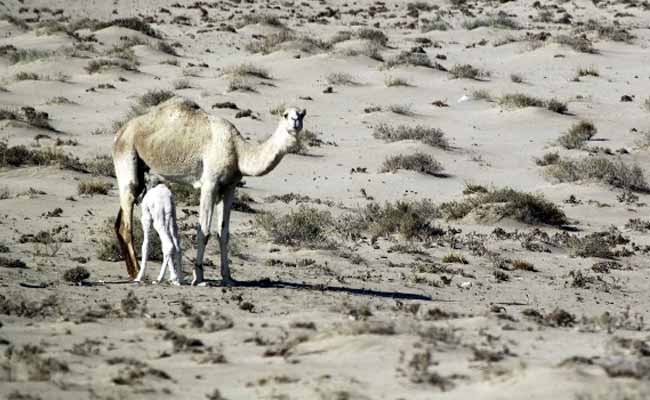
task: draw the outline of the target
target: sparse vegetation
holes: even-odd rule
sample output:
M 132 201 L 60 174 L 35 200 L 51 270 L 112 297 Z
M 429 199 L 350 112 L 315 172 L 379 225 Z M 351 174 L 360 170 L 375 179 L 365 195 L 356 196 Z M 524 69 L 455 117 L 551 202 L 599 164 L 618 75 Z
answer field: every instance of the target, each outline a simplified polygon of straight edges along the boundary
M 129 61 L 121 59 L 98 59 L 96 60 L 91 60 L 85 68 L 86 71 L 90 74 L 98 73 L 107 68 L 114 68 L 112 67 L 120 68 L 127 71 L 138 71 L 137 65 Z
M 490 72 L 474 67 L 469 64 L 457 64 L 448 70 L 454 79 L 467 79 L 480 80 L 490 77 Z
M 241 63 L 243 64 L 233 65 L 229 66 L 223 69 L 223 74 L 235 76 L 250 76 L 263 79 L 270 79 L 272 78 L 269 72 L 264 68 L 255 65 L 251 63 Z
M 430 155 L 418 152 L 408 155 L 399 154 L 387 157 L 380 168 L 379 172 L 396 172 L 401 169 L 414 171 L 425 174 L 437 176 L 441 176 L 441 172 L 443 169 L 442 165 Z
M 560 101 L 555 99 L 551 99 L 547 101 L 520 93 L 515 93 L 513 94 L 507 94 L 500 97 L 498 99 L 499 104 L 506 107 L 511 108 L 540 107 L 544 107 L 551 111 L 562 114 L 567 112 L 568 109 L 566 103 Z
M 14 77 L 17 81 L 32 80 L 39 80 L 42 78 L 37 73 L 21 71 L 14 75 Z
M 331 240 L 328 238 L 327 231 L 333 227 L 334 221 L 331 215 L 328 211 L 321 211 L 315 208 L 302 205 L 297 209 L 283 216 L 277 216 L 271 213 L 263 213 L 258 215 L 256 219 L 257 223 L 270 235 L 273 243 L 291 246 L 306 246 L 312 248 L 326 248 L 332 245 Z
M 564 147 L 568 149 L 575 149 L 582 148 L 585 142 L 591 139 L 597 132 L 597 130 L 593 123 L 583 120 L 572 125 L 570 129 L 559 138 L 559 143 Z
M 109 191 L 112 187 L 112 184 L 95 178 L 81 179 L 78 186 L 78 193 L 81 195 L 93 195 L 98 194 L 103 195 L 107 195 Z
M 569 47 L 578 52 L 586 53 L 591 54 L 597 54 L 598 52 L 593 46 L 592 42 L 587 38 L 583 36 L 558 35 L 554 37 L 555 42 L 561 45 Z
M 408 81 L 407 79 L 399 77 L 387 76 L 384 81 L 386 86 L 386 87 L 407 86 L 412 86 Z
M 462 255 L 457 253 L 450 253 L 442 257 L 441 261 L 445 263 L 452 263 L 467 264 L 469 263 L 466 258 Z
M 192 87 L 189 80 L 185 78 L 175 80 L 172 84 L 174 89 L 177 90 L 187 89 Z
M 230 92 L 237 91 L 252 92 L 256 92 L 253 82 L 247 79 L 243 78 L 232 77 L 228 80 L 227 87 L 227 91 Z
M 492 96 L 488 90 L 484 89 L 477 89 L 479 90 L 474 90 L 471 97 L 476 100 L 480 100 L 491 101 L 493 100 Z
M 97 232 L 97 237 L 96 254 L 98 259 L 104 261 L 116 262 L 124 260 L 119 247 L 116 236 L 113 219 L 106 219 Z M 160 241 L 158 235 L 152 234 L 150 237 L 150 244 L 149 259 L 156 261 L 162 261 L 162 250 Z M 133 234 L 134 244 L 137 249 L 140 249 L 142 245 L 143 234 L 141 224 L 136 221 L 133 225 Z M 173 195 L 177 196 L 176 191 Z
M 595 66 L 591 66 L 589 67 L 579 67 L 576 72 L 576 77 L 584 77 L 586 76 L 599 77 L 599 73 Z
M 535 159 L 535 163 L 539 166 L 547 166 L 555 164 L 560 160 L 560 156 L 558 152 L 548 152 L 543 155 L 541 159 Z
M 63 278 L 65 281 L 77 284 L 81 284 L 84 281 L 90 277 L 90 272 L 86 268 L 79 266 L 66 270 L 63 276 Z
M 463 28 L 471 30 L 481 27 L 485 27 L 505 29 L 520 29 L 521 27 L 517 22 L 506 15 L 501 13 L 497 14 L 499 15 L 488 17 L 484 17 L 476 18 L 472 20 L 467 20 L 462 23 Z
M 461 219 L 473 211 L 480 218 L 491 216 L 499 219 L 506 218 L 512 218 L 520 222 L 531 224 L 544 224 L 557 226 L 567 224 L 568 220 L 563 211 L 554 204 L 541 196 L 519 191 L 509 188 L 495 189 L 467 198 L 460 202 L 455 201 L 444 203 L 440 206 L 441 213 L 450 219 Z
M 449 148 L 449 145 L 443 131 L 437 128 L 432 128 L 421 125 L 410 126 L 404 125 L 393 126 L 386 124 L 378 124 L 373 131 L 373 136 L 378 139 L 390 142 L 405 140 L 417 140 L 428 145 L 445 149 Z
M 617 188 L 626 189 L 634 191 L 646 192 L 650 189 L 644 176 L 643 170 L 637 165 L 629 166 L 620 160 L 613 161 L 604 157 L 590 157 L 577 161 L 571 160 L 561 160 L 548 168 L 546 172 L 548 176 L 560 182 L 574 182 L 582 180 L 594 180 L 611 186 Z
M 386 68 L 392 68 L 400 66 L 419 66 L 436 69 L 443 71 L 446 71 L 446 69 L 436 62 L 432 62 L 426 53 L 417 52 L 403 51 L 397 55 L 385 61 L 384 66 Z
M 388 110 L 393 113 L 395 114 L 402 115 L 411 115 L 413 114 L 412 109 L 412 105 L 408 104 L 393 104 L 388 106 Z
M 352 75 L 347 73 L 342 73 L 332 73 L 328 74 L 325 78 L 329 85 L 334 85 L 349 86 L 353 86 L 360 85 L 356 78 Z

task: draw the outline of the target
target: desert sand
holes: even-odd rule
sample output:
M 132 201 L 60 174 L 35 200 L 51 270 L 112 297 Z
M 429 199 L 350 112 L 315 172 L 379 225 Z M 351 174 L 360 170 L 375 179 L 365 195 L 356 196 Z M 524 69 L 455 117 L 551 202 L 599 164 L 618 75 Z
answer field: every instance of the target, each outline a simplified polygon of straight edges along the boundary
M 342 1 L 338 0 L 190 2 L 186 1 L 4 0 L 0 4 L 0 292 L 0 396 L 9 399 L 543 399 L 650 399 L 650 296 L 650 231 L 648 183 L 650 132 L 650 5 L 640 1 Z M 218 242 L 208 242 L 205 287 L 153 285 L 161 260 L 149 261 L 147 284 L 132 284 L 116 251 L 112 225 L 119 205 L 110 156 L 114 134 L 123 122 L 172 96 L 188 98 L 212 115 L 230 120 L 247 140 L 261 141 L 272 133 L 285 105 L 306 108 L 304 140 L 268 176 L 244 178 L 231 224 L 231 270 L 240 284 L 226 288 L 220 283 Z M 195 252 L 197 208 L 193 190 L 174 185 L 184 254 L 183 272 L 189 283 Z M 412 164 L 386 164 L 387 157 L 421 154 Z

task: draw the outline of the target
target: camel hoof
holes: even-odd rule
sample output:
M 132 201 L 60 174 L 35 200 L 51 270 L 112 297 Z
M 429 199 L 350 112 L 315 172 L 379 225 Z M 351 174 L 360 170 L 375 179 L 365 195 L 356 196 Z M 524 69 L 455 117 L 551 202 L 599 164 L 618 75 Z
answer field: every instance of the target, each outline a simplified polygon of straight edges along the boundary
M 230 278 L 225 278 L 223 279 L 222 280 L 222 285 L 225 286 L 234 286 L 236 285 L 236 281 L 234 279 Z
M 181 282 L 178 280 L 171 280 L 169 281 L 170 285 L 175 286 L 181 286 Z
M 135 285 L 141 285 L 145 283 L 141 280 L 134 280 L 131 282 Z

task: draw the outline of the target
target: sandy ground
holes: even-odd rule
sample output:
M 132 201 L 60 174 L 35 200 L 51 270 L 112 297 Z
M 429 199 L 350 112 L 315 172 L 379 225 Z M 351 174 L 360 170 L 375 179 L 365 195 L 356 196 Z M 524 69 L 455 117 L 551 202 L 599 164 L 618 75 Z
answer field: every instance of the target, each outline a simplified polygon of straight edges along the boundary
M 423 2 L 415 12 L 403 2 L 316 0 L 271 2 L 74 1 L 2 1 L 0 12 L 28 22 L 23 28 L 7 17 L 0 21 L 0 46 L 52 51 L 51 56 L 12 63 L 6 52 L 0 58 L 0 106 L 7 110 L 28 106 L 48 113 L 52 131 L 9 119 L 0 120 L 0 140 L 34 150 L 53 146 L 82 160 L 110 154 L 114 120 L 120 120 L 146 90 L 165 89 L 193 100 L 210 113 L 231 120 L 247 139 L 261 140 L 274 131 L 277 117 L 268 111 L 284 103 L 307 108 L 306 127 L 325 143 L 302 154 L 289 154 L 268 176 L 244 179 L 253 209 L 283 215 L 301 205 L 264 200 L 269 196 L 293 193 L 319 200 L 307 203 L 337 217 L 370 204 L 404 200 L 461 201 L 467 184 L 512 188 L 545 196 L 567 214 L 573 233 L 545 225 L 529 225 L 510 219 L 437 219 L 432 222 L 447 232 L 436 240 L 406 242 L 396 235 L 376 239 L 337 239 L 333 250 L 275 245 L 250 213 L 234 212 L 232 270 L 242 286 L 220 287 L 218 244 L 209 242 L 206 272 L 211 288 L 128 283 L 124 263 L 98 260 L 107 218 L 114 218 L 119 203 L 113 177 L 96 178 L 113 186 L 107 195 L 78 195 L 78 183 L 91 175 L 53 166 L 5 166 L 0 169 L 0 244 L 4 245 L 0 281 L 0 395 L 10 399 L 119 399 L 154 398 L 211 399 L 650 399 L 650 366 L 648 233 L 629 228 L 628 220 L 646 218 L 650 196 L 619 190 L 591 180 L 559 184 L 533 160 L 553 151 L 569 159 L 588 158 L 596 146 L 612 150 L 608 158 L 650 169 L 644 132 L 650 130 L 650 95 L 649 6 L 634 1 L 564 2 L 476 2 Z M 422 51 L 446 68 L 468 63 L 491 74 L 483 79 L 455 79 L 447 71 L 415 66 L 386 67 L 385 63 L 358 53 L 366 45 L 354 33 L 374 26 L 389 38 L 379 52 L 386 61 L 404 51 Z M 268 54 L 253 53 L 245 47 L 285 28 L 262 22 L 243 23 L 253 13 L 274 16 L 295 33 L 328 42 L 338 31 L 351 31 L 351 37 L 325 50 L 309 51 L 289 43 Z M 578 256 L 553 238 L 565 234 L 581 237 L 616 228 L 627 241 L 611 259 Z M 388 143 L 373 137 L 373 128 L 381 123 L 439 127 L 452 145 L 445 150 L 410 140 Z M 554 42 L 553 38 L 572 33 L 590 19 L 626 30 L 635 37 L 624 43 L 589 30 L 585 32 L 598 53 L 584 53 Z M 60 21 L 64 26 L 85 17 L 106 21 L 127 17 L 147 18 L 162 40 L 120 26 L 77 30 L 75 35 L 43 27 L 43 21 Z M 437 177 L 410 171 L 378 172 L 386 156 L 424 151 L 442 164 L 446 175 Z M 102 59 L 124 37 L 139 38 L 143 44 L 132 46 L 138 71 L 109 68 L 90 74 L 85 68 L 92 59 Z M 472 96 L 479 89 L 496 97 L 513 92 L 566 102 L 569 110 L 561 115 L 541 107 L 510 108 Z M 249 62 L 270 72 L 271 79 L 248 78 L 256 92 L 229 91 L 223 68 Z M 584 149 L 567 150 L 558 144 L 558 137 L 580 119 L 592 121 L 599 131 Z M 492 27 L 464 28 L 464 22 L 506 12 L 522 29 Z M 197 223 L 196 207 L 179 204 L 180 222 L 187 239 Z M 84 266 L 91 275 L 81 287 L 64 281 L 65 270 Z M 498 267 L 494 256 L 530 262 L 536 271 Z M 450 29 L 422 32 L 422 26 L 439 14 Z M 229 100 L 255 117 L 235 118 L 236 110 L 211 107 Z M 356 85 L 329 84 L 328 74 L 349 73 Z M 184 273 L 190 273 L 195 245 L 185 239 Z M 54 242 L 36 243 L 27 235 L 57 230 Z M 160 41 L 175 44 L 178 57 L 159 51 Z M 406 79 L 411 85 L 386 87 L 387 77 Z M 385 109 L 396 103 L 411 109 L 404 116 Z M 452 252 L 465 258 L 466 264 L 442 262 Z M 577 69 L 590 67 L 599 73 L 574 79 Z M 19 71 L 39 74 L 39 80 L 17 80 Z M 534 41 L 525 35 L 550 32 L 547 41 Z M 418 253 L 395 249 L 395 244 L 410 244 Z M 159 261 L 150 262 L 149 277 L 156 275 Z M 179 79 L 187 79 L 187 88 L 173 89 Z M 22 260 L 24 268 L 7 265 L 7 260 Z M 591 267 L 600 262 L 611 262 L 606 270 Z M 370 106 L 384 107 L 384 111 L 364 112 Z M 524 82 L 513 82 L 511 74 L 520 74 Z M 568 13 L 571 23 L 557 22 Z M 350 173 L 360 166 L 368 173 Z M 440 99 L 449 107 L 433 106 Z

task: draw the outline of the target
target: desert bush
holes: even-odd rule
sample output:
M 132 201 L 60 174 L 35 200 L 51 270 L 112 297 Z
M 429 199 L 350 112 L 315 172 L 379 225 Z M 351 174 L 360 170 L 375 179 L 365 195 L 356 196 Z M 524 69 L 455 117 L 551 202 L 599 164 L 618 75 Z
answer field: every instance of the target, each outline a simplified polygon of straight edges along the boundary
M 67 154 L 63 153 L 63 151 L 54 147 L 47 147 L 43 149 L 38 149 L 32 150 L 22 145 L 8 147 L 5 141 L 0 141 L 0 166 L 8 166 L 17 167 L 25 165 L 55 165 L 62 169 L 67 169 L 82 172 L 87 172 L 85 165 L 77 158 Z
M 157 49 L 162 52 L 169 55 L 174 56 L 178 56 L 178 54 L 175 48 L 167 42 L 165 41 L 159 41 L 156 46 Z
M 441 261 L 445 263 L 452 263 L 467 264 L 469 263 L 466 258 L 462 255 L 457 253 L 450 253 L 444 256 L 443 256 Z
M 462 218 L 473 211 L 482 212 L 481 208 L 485 206 L 492 206 L 493 210 L 499 218 L 504 218 L 508 217 L 527 224 L 544 224 L 557 226 L 565 224 L 569 221 L 563 211 L 554 204 L 540 195 L 522 192 L 509 188 L 493 189 L 487 192 L 470 197 L 460 202 L 451 202 L 443 203 L 440 207 L 441 212 L 449 219 L 457 219 Z
M 97 29 L 101 29 L 108 26 L 118 26 L 138 31 L 146 35 L 154 38 L 161 39 L 161 35 L 155 30 L 146 22 L 143 19 L 135 17 L 129 18 L 121 18 L 115 19 L 108 23 L 101 24 L 97 26 Z
M 560 158 L 559 153 L 555 152 L 548 152 L 543 155 L 541 159 L 535 159 L 535 161 L 536 165 L 541 166 L 547 166 L 555 164 L 559 162 Z
M 409 155 L 400 154 L 387 157 L 380 168 L 379 172 L 396 172 L 401 169 L 414 171 L 425 174 L 437 176 L 440 176 L 443 169 L 442 164 L 429 155 L 421 152 L 417 152 Z
M 587 38 L 583 36 L 558 35 L 554 37 L 555 42 L 561 45 L 569 47 L 578 52 L 586 53 L 591 54 L 597 54 L 598 52 L 593 46 L 592 42 Z
M 23 63 L 27 63 L 38 60 L 52 57 L 56 54 L 51 51 L 35 49 L 15 49 L 6 50 L 6 55 L 8 59 L 11 64 Z
M 127 71 L 138 71 L 137 65 L 129 61 L 120 59 L 116 60 L 112 59 L 99 59 L 97 60 L 92 60 L 84 67 L 86 71 L 90 74 L 98 73 L 107 68 L 117 67 Z
M 582 180 L 592 180 L 606 184 L 614 187 L 628 190 L 645 192 L 650 189 L 644 176 L 643 170 L 637 165 L 629 166 L 620 160 L 614 161 L 604 157 L 590 157 L 577 161 L 571 160 L 562 160 L 551 166 L 546 170 L 548 176 L 555 179 L 560 182 L 574 182 Z
M 77 284 L 81 284 L 82 282 L 90 277 L 90 272 L 84 267 L 79 266 L 66 270 L 63 276 L 63 278 L 65 281 Z
M 420 11 L 427 12 L 439 9 L 439 6 L 425 1 L 413 1 L 407 3 L 407 10 L 410 11 L 416 10 Z
M 393 126 L 383 123 L 376 126 L 373 131 L 373 135 L 375 138 L 389 142 L 394 142 L 404 140 L 418 140 L 428 145 L 445 149 L 449 148 L 449 145 L 443 131 L 437 128 L 432 128 L 421 125 L 410 126 L 404 125 Z
M 359 83 L 355 77 L 351 74 L 338 72 L 339 73 L 329 73 L 325 78 L 329 85 L 333 85 L 352 86 L 359 85 Z
M 231 77 L 227 83 L 227 88 L 226 88 L 228 92 L 240 91 L 249 92 L 256 92 L 253 82 L 247 79 L 243 78 L 235 77 Z
M 268 54 L 272 52 L 277 50 L 282 44 L 296 39 L 296 35 L 290 31 L 286 30 L 283 30 L 276 33 L 269 34 L 264 36 L 263 40 L 254 40 L 246 44 L 245 49 L 253 53 L 259 53 Z
M 41 78 L 37 73 L 21 71 L 14 75 L 14 77 L 17 81 L 30 80 L 40 80 Z
M 422 22 L 420 28 L 423 33 L 434 31 L 447 31 L 452 26 L 444 20 L 439 16 L 432 20 L 427 20 L 426 22 Z
M 328 211 L 321 211 L 315 208 L 302 205 L 296 210 L 292 211 L 288 214 L 281 216 L 277 216 L 271 213 L 263 213 L 258 215 L 256 222 L 270 235 L 273 243 L 291 246 L 304 246 L 312 248 L 319 248 L 330 247 L 332 243 L 329 239 L 327 233 L 334 225 L 334 221 L 331 215 Z
M 112 156 L 110 155 L 98 155 L 92 159 L 85 161 L 84 164 L 88 172 L 94 175 L 111 177 L 115 177 L 115 173 Z
M 360 39 L 369 41 L 374 42 L 382 46 L 386 46 L 388 42 L 388 38 L 384 32 L 379 30 L 368 28 L 362 28 L 357 31 L 355 35 Z
M 286 26 L 277 16 L 263 13 L 245 13 L 242 18 L 241 23 L 237 26 L 241 27 L 252 24 L 262 24 L 280 28 L 286 29 Z
M 507 94 L 500 97 L 498 99 L 499 104 L 508 107 L 514 108 L 537 107 L 544 107 L 544 101 L 538 98 L 519 93 L 514 94 Z
M 374 60 L 383 62 L 384 59 L 381 53 L 383 47 L 376 42 L 365 40 L 360 49 L 353 49 L 351 48 L 344 50 L 343 54 L 349 56 L 354 56 L 363 55 L 368 57 Z
M 396 234 L 407 240 L 415 239 L 422 240 L 428 240 L 445 232 L 431 224 L 432 219 L 439 217 L 439 213 L 435 205 L 429 199 L 419 201 L 398 201 L 394 203 L 387 202 L 383 205 L 371 203 L 353 213 L 343 215 L 337 222 L 336 229 L 343 236 L 355 239 L 367 232 L 374 238 L 385 237 Z
M 597 133 L 597 129 L 592 122 L 586 121 L 583 120 L 572 125 L 570 129 L 559 138 L 559 143 L 564 147 L 568 149 L 575 149 L 580 148 Z
M 393 104 L 388 106 L 388 110 L 391 112 L 395 114 L 402 115 L 412 115 L 413 113 L 411 104 Z
M 576 76 L 579 77 L 591 76 L 595 77 L 599 77 L 599 73 L 595 66 L 591 66 L 589 67 L 579 67 L 576 72 Z
M 479 27 L 487 27 L 505 29 L 520 29 L 521 27 L 516 21 L 504 14 L 500 13 L 496 16 L 484 17 L 476 18 L 472 20 L 467 20 L 462 23 L 462 26 L 466 29 L 471 30 L 475 29 Z
M 510 76 L 511 81 L 514 83 L 523 83 L 524 81 L 524 79 L 522 75 L 517 73 L 511 73 Z
M 546 100 L 545 107 L 549 110 L 560 114 L 564 114 L 568 111 L 568 107 L 566 103 L 558 100 L 556 99 L 551 99 L 547 101 Z
M 100 227 L 97 239 L 96 254 L 99 260 L 106 261 L 115 262 L 124 260 L 123 256 L 119 247 L 114 227 L 114 219 L 107 219 Z M 162 250 L 160 241 L 158 236 L 152 232 L 150 236 L 150 244 L 149 259 L 156 261 L 162 261 Z M 135 248 L 139 250 L 142 246 L 143 234 L 141 225 L 136 218 L 134 218 L 133 231 L 134 244 Z
M 480 100 L 491 101 L 493 100 L 492 96 L 488 90 L 484 89 L 477 89 L 479 90 L 474 90 L 471 97 L 476 100 Z
M 38 345 L 26 344 L 20 347 L 9 346 L 4 352 L 5 360 L 2 364 L 3 369 L 11 382 L 13 380 L 22 381 L 47 381 L 51 379 L 54 374 L 69 372 L 69 367 L 65 362 L 49 357 L 44 356 L 45 350 Z
M 426 53 L 413 52 L 409 51 L 403 51 L 397 55 L 385 61 L 384 66 L 386 68 L 393 68 L 399 66 L 421 66 L 440 70 L 445 71 L 444 67 L 437 63 L 432 62 Z
M 579 30 L 580 32 L 589 31 L 595 31 L 600 39 L 607 39 L 613 41 L 620 42 L 631 43 L 635 37 L 626 29 L 616 25 L 605 25 L 593 19 L 589 19 Z
M 490 73 L 475 67 L 469 64 L 457 64 L 450 68 L 449 72 L 453 77 L 455 79 L 468 79 L 479 80 L 487 78 L 490 76 Z
M 109 191 L 112 187 L 112 183 L 102 181 L 94 178 L 88 179 L 83 179 L 79 181 L 78 188 L 78 193 L 81 195 L 94 195 L 96 194 L 107 195 Z
M 226 74 L 236 76 L 251 76 L 264 79 L 270 79 L 272 78 L 267 69 L 255 65 L 251 63 L 243 63 L 241 64 L 228 66 L 223 69 L 223 73 Z
M 174 89 L 176 90 L 187 89 L 192 87 L 189 80 L 184 78 L 183 78 L 175 80 L 172 84 Z
M 386 87 L 405 86 L 411 86 L 407 79 L 399 77 L 387 76 L 384 81 Z

